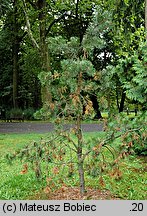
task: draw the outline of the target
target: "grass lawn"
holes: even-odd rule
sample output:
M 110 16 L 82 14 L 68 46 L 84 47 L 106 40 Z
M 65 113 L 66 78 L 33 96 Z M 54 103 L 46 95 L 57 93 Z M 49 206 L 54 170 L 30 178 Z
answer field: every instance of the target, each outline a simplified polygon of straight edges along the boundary
M 34 173 L 32 169 L 28 169 L 27 173 L 23 175 L 20 173 L 22 170 L 24 161 L 14 160 L 12 164 L 6 163 L 5 155 L 8 153 L 13 153 L 14 151 L 22 148 L 33 141 L 38 141 L 42 137 L 45 139 L 51 135 L 49 133 L 47 134 L 0 134 L 0 199 L 6 200 L 10 200 L 35 199 L 37 193 L 41 193 L 46 186 L 46 177 L 42 182 L 37 182 Z M 122 173 L 122 178 L 118 179 L 113 178 L 110 166 L 108 172 L 103 172 L 103 178 L 104 182 L 105 182 L 103 186 L 99 184 L 99 175 L 89 175 L 88 171 L 85 172 L 86 186 L 102 190 L 108 190 L 116 197 L 126 200 L 143 200 L 147 198 L 145 186 L 147 177 L 146 166 L 146 158 L 141 158 L 133 156 L 129 156 L 120 162 L 120 169 Z M 59 177 L 64 179 L 64 183 L 69 186 L 78 186 L 78 176 L 77 172 L 71 177 L 67 178 L 63 172 Z M 85 140 L 89 141 L 91 137 L 104 137 L 106 133 L 102 132 L 94 132 L 90 133 L 84 133 Z M 109 154 L 105 149 L 104 152 L 105 158 L 111 159 Z M 55 176 L 54 182 L 58 182 L 58 176 Z M 45 199 L 45 195 L 40 195 L 41 199 Z M 101 163 L 102 158 L 100 156 L 98 163 Z M 60 183 L 57 183 L 56 188 L 60 187 Z M 117 143 L 112 144 L 117 146 L 119 143 L 118 139 Z

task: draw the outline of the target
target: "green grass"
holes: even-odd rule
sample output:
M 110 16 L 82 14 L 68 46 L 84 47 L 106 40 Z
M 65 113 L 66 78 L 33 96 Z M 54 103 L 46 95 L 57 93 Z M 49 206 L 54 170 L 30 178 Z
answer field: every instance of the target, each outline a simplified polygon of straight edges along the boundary
M 22 169 L 22 164 L 21 162 L 17 160 L 10 164 L 6 162 L 5 158 L 4 158 L 6 154 L 11 153 L 13 154 L 15 151 L 21 149 L 26 145 L 30 143 L 34 140 L 36 141 L 40 139 L 41 137 L 45 137 L 48 135 L 44 134 L 0 134 L 0 186 L 0 199 L 24 199 L 29 195 L 33 194 L 34 192 L 35 191 L 41 188 L 40 182 L 36 182 L 36 179 L 33 172 L 30 169 L 27 175 L 21 175 L 20 172 Z
M 31 199 L 45 187 L 46 183 L 45 178 L 42 182 L 37 182 L 34 173 L 30 167 L 26 175 L 19 174 L 23 168 L 22 164 L 26 162 L 16 159 L 12 164 L 6 163 L 4 156 L 8 153 L 13 153 L 14 151 L 22 148 L 33 141 L 38 141 L 42 136 L 45 140 L 51 134 L 9 134 L 5 135 L 1 134 L 0 137 L 0 193 L 0 199 L 12 200 Z M 121 161 L 120 165 L 120 169 L 123 174 L 120 180 L 115 179 L 110 175 L 112 167 L 108 166 L 108 172 L 103 171 L 102 175 L 105 182 L 105 186 L 103 187 L 99 185 L 99 175 L 101 174 L 98 169 L 98 176 L 94 177 L 87 172 L 85 173 L 86 185 L 87 186 L 99 189 L 104 189 L 109 190 L 114 195 L 122 199 L 126 199 L 137 200 L 146 199 L 147 197 L 145 193 L 145 186 L 147 177 L 147 173 L 145 172 L 146 166 L 144 162 L 145 158 L 138 158 L 134 156 L 129 156 Z M 58 176 L 54 176 L 54 181 L 57 182 L 56 187 L 60 187 L 60 183 L 58 183 L 58 177 L 63 178 L 66 184 L 70 186 L 78 186 L 78 174 L 76 171 L 75 175 L 70 178 L 65 177 L 64 169 L 63 172 Z M 84 133 L 85 140 L 90 142 L 91 137 L 105 137 L 105 132 L 93 132 L 91 133 Z M 109 160 L 113 157 L 109 153 L 105 148 L 104 153 L 106 159 Z M 97 162 L 98 165 L 102 162 L 102 157 L 100 156 Z M 117 140 L 113 145 L 118 146 L 120 141 L 121 140 Z
M 6 154 L 8 152 L 10 153 L 14 152 L 14 151 L 22 148 L 26 145 L 30 143 L 34 140 L 36 141 L 40 139 L 42 137 L 47 137 L 48 135 L 47 133 L 43 134 L 39 134 L 30 133 L 26 134 L 0 134 L 0 156 Z

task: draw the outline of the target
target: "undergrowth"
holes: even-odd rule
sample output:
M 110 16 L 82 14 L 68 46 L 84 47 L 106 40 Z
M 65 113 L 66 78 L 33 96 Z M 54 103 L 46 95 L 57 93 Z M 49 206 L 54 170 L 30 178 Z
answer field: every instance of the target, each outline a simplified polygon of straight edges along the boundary
M 64 184 L 71 187 L 77 187 L 79 184 L 78 175 L 78 171 L 70 172 L 69 168 L 73 169 L 73 167 L 64 166 L 60 166 L 50 163 L 49 164 L 49 171 L 48 175 L 44 172 L 42 179 L 37 181 L 32 168 L 32 164 L 23 160 L 17 159 L 13 161 L 11 159 L 8 164 L 6 161 L 5 155 L 9 152 L 13 153 L 18 150 L 22 149 L 28 142 L 29 145 L 32 141 L 32 137 L 36 142 L 42 137 L 46 138 L 51 135 L 37 135 L 33 134 L 25 135 L 11 135 L 0 135 L 1 156 L 0 163 L 0 171 L 1 175 L 0 188 L 0 199 L 7 200 L 35 199 L 36 194 L 40 192 L 42 200 L 46 197 L 44 192 L 45 188 L 49 188 L 53 191 L 60 187 Z M 103 157 L 107 158 L 107 162 L 106 164 L 102 157 L 98 157 L 96 165 L 92 171 L 92 163 L 90 168 L 85 172 L 86 186 L 87 187 L 103 190 L 108 190 L 116 197 L 127 200 L 131 199 L 137 200 L 146 199 L 145 189 L 144 189 L 147 177 L 146 171 L 146 167 L 144 162 L 147 157 L 142 157 L 143 159 L 138 158 L 134 155 L 130 155 L 122 160 L 121 160 L 119 164 L 119 169 L 117 166 L 111 167 L 110 162 L 112 158 L 112 154 L 105 148 L 103 152 Z M 101 132 L 93 133 L 84 133 L 84 136 L 87 142 L 92 137 L 104 137 L 105 133 Z M 119 139 L 112 144 L 119 147 L 120 141 Z M 45 163 L 41 163 L 43 170 L 47 169 Z M 87 167 L 90 164 L 87 157 L 85 162 Z

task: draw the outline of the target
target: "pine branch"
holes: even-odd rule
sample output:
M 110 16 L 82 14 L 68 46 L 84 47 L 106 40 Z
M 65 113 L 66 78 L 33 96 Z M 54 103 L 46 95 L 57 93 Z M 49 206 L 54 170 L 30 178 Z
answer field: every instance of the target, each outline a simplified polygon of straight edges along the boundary
M 109 147 L 106 145 L 103 146 L 112 154 L 113 158 L 114 159 L 115 159 L 115 155 L 114 154 L 110 148 L 110 145 Z
M 114 155 L 108 146 L 107 147 L 108 142 L 112 140 L 112 135 L 106 139 L 102 141 L 102 147 L 106 147 L 112 154 L 114 157 Z M 138 131 L 142 128 L 140 127 L 138 128 L 127 130 L 123 133 L 120 134 L 116 136 L 115 137 L 113 133 L 113 140 L 114 140 L 122 136 L 124 133 L 129 132 L 130 133 L 136 131 Z M 84 155 L 83 153 L 83 162 L 84 160 L 92 151 L 92 149 L 88 150 Z
M 66 134 L 65 131 L 63 131 L 59 133 L 59 136 L 60 136 L 66 139 L 68 142 L 72 143 L 75 149 L 72 148 L 72 150 L 74 150 L 75 152 L 77 152 L 77 149 L 78 148 L 75 142 L 73 140 L 72 138 L 70 138 L 69 134 Z M 75 150 L 76 149 L 76 150 Z
M 73 148 L 68 144 L 66 144 L 63 140 L 64 145 L 70 149 L 71 150 L 75 152 L 76 154 L 77 152 L 78 151 Z M 75 145 L 73 146 L 77 148 Z M 72 143 L 73 143 L 73 142 L 72 141 Z

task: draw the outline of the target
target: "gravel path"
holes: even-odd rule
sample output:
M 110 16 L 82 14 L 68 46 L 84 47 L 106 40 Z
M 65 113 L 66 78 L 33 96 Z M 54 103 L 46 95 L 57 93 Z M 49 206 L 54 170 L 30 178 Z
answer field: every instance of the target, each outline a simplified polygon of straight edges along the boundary
M 0 134 L 15 133 L 43 133 L 50 132 L 54 130 L 54 125 L 51 123 L 42 123 L 30 122 L 32 123 L 24 122 L 20 122 L 22 123 L 15 122 L 11 123 L 1 122 L 0 125 Z M 93 124 L 82 124 L 82 130 L 85 132 L 91 132 L 102 131 L 103 129 L 103 125 L 102 123 L 96 124 L 97 123 Z M 74 127 L 74 124 L 68 124 L 64 125 L 64 128 L 67 129 Z

